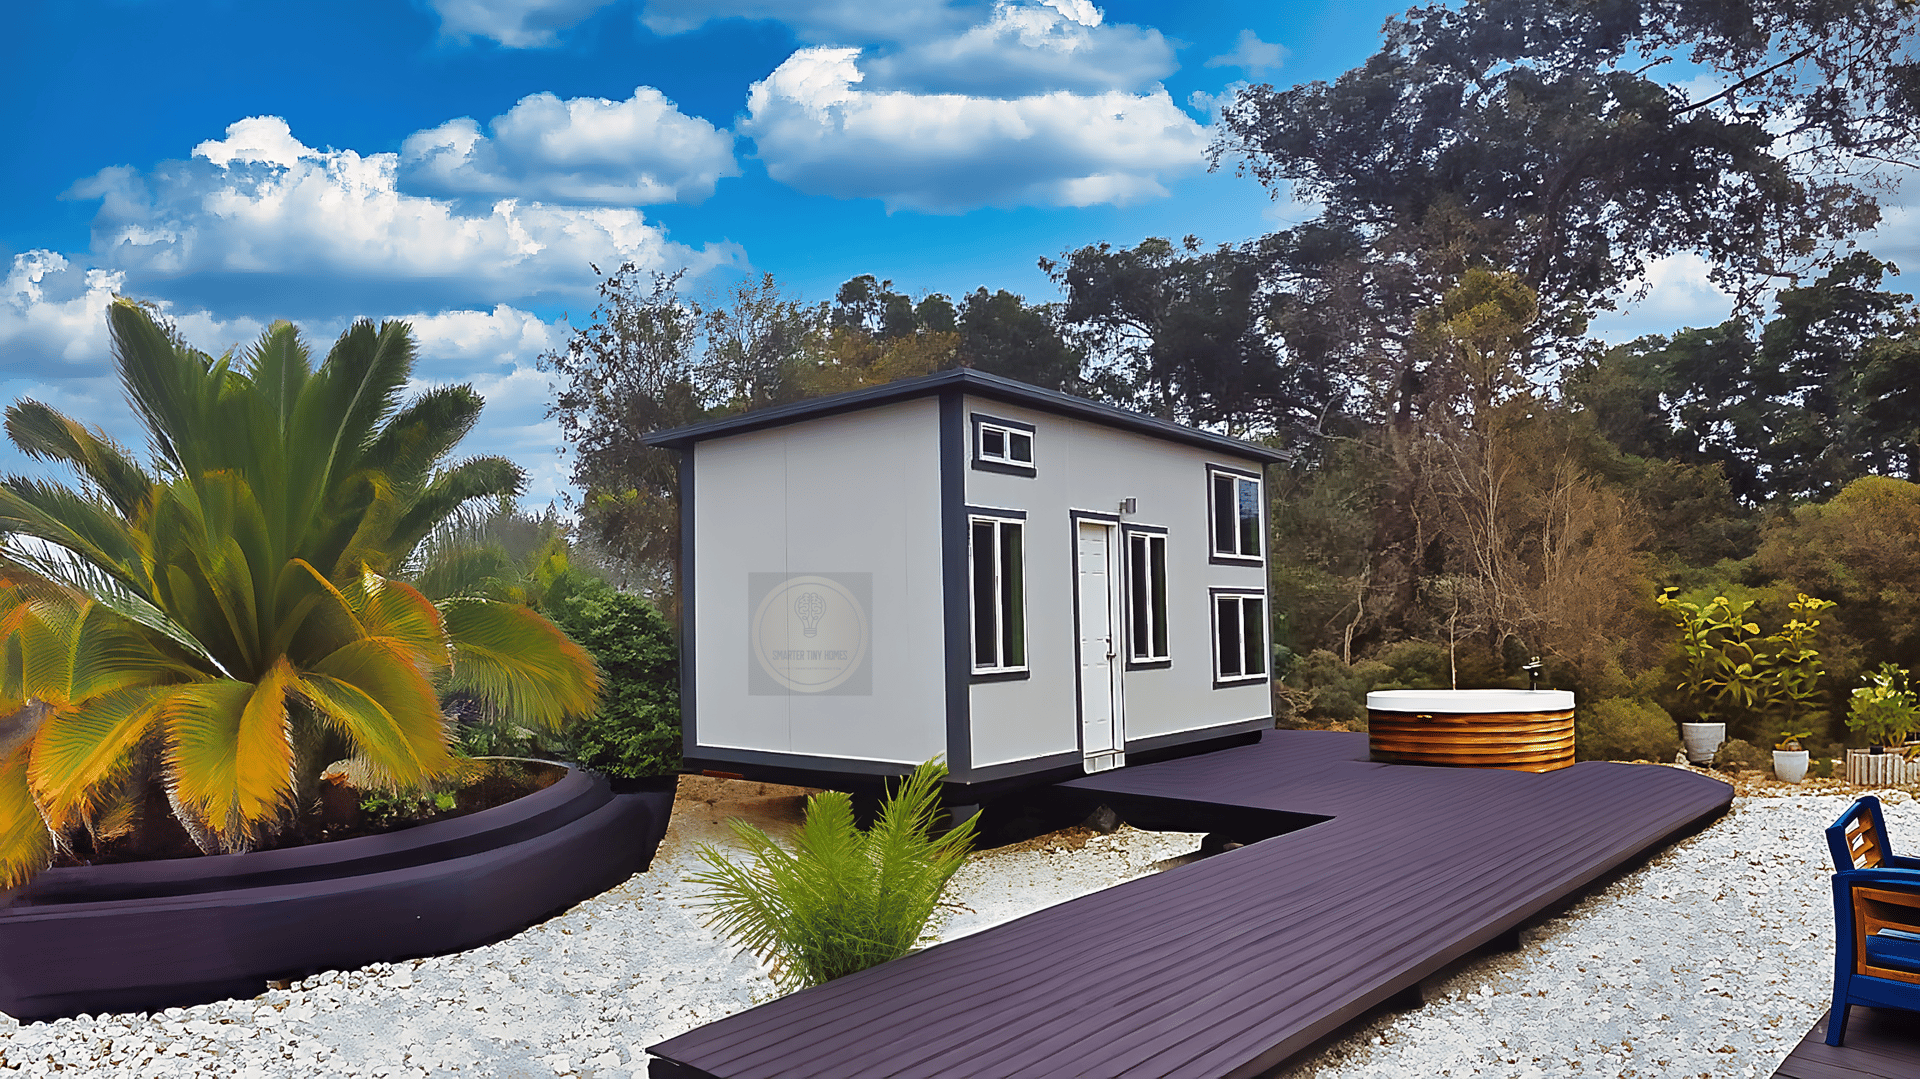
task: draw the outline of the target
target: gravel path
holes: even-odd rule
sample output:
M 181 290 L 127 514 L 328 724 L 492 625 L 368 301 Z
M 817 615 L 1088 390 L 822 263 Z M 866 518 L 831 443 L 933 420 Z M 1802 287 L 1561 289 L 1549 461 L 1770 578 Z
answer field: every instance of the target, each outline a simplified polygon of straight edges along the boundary
M 141 1016 L 106 1016 L 24 1026 L 0 1015 L 0 1075 L 171 1076 L 645 1076 L 644 1046 L 769 998 L 772 987 L 753 958 L 735 955 L 704 926 L 681 876 L 697 867 L 696 844 L 726 841 L 722 818 L 741 815 L 768 825 L 796 819 L 801 802 L 788 788 L 685 781 L 673 824 L 650 872 L 507 941 L 453 956 L 323 974 L 253 998 Z M 1821 830 L 1846 807 L 1848 795 L 1802 794 L 1790 797 L 1741 797 L 1727 818 L 1528 935 L 1522 950 L 1478 963 L 1428 985 L 1428 1006 L 1369 1023 L 1288 1071 L 1287 1076 L 1767 1076 L 1817 1016 L 1829 991 L 1831 915 Z M 1182 863 L 1199 836 L 1121 829 L 1109 836 L 1076 829 L 979 855 L 956 876 L 942 936 L 948 940 L 1060 901 Z M 1887 796 L 1889 827 L 1897 837 L 1920 837 L 1920 807 L 1897 791 Z

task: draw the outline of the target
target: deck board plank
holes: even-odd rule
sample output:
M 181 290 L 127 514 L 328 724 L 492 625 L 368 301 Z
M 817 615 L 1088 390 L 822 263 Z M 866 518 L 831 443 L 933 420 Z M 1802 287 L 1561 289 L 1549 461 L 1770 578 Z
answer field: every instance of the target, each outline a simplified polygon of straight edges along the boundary
M 1825 1045 L 1828 1016 L 1823 1014 L 1800 1043 L 1774 1073 L 1774 1079 L 1907 1079 L 1920 1074 L 1920 1018 L 1897 1010 L 1855 1007 L 1848 1023 L 1843 1047 Z
M 1140 799 L 1297 813 L 1329 819 L 1206 860 L 1124 883 L 709 1024 L 649 1048 L 684 1075 L 731 1079 L 794 1077 L 1136 1076 L 1206 1077 L 1260 1073 L 1488 941 L 1525 923 L 1608 874 L 1724 812 L 1732 788 L 1684 770 L 1588 763 L 1549 773 L 1379 765 L 1368 761 L 1365 735 L 1275 731 L 1253 745 L 1089 776 L 1066 786 L 1119 803 Z

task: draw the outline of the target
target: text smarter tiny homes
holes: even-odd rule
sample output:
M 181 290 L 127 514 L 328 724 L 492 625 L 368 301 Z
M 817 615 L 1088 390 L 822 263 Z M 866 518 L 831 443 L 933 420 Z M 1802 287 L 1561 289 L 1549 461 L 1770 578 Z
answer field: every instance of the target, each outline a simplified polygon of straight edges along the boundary
M 682 711 L 688 767 L 759 778 L 828 784 L 902 773 L 937 755 L 949 764 L 949 801 L 1126 764 L 1129 756 L 1206 748 L 1271 726 L 1263 468 L 1282 456 L 1262 447 L 963 368 L 656 434 L 648 442 L 681 451 Z

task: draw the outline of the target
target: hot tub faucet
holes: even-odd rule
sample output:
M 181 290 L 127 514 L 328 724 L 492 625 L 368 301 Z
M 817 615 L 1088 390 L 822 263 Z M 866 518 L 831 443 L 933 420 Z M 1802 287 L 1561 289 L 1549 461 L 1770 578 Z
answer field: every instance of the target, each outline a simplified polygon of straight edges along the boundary
M 1537 685 L 1542 669 L 1542 663 L 1539 656 L 1534 656 L 1528 664 L 1523 665 L 1522 669 L 1527 673 L 1529 680 L 1529 691 L 1534 691 L 1538 689 Z

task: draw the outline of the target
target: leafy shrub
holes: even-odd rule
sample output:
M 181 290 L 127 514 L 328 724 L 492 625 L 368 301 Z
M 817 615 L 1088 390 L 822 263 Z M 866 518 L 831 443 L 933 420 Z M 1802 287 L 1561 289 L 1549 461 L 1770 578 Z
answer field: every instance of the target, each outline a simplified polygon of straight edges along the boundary
M 1451 684 L 1450 658 L 1445 644 L 1418 640 L 1402 640 L 1386 646 L 1375 656 L 1349 665 L 1330 650 L 1316 650 L 1295 662 L 1285 681 L 1293 692 L 1282 696 L 1304 700 L 1295 719 L 1342 723 L 1355 730 L 1366 730 L 1366 695 L 1375 689 L 1442 688 Z
M 452 811 L 456 806 L 456 797 L 452 792 L 370 791 L 362 795 L 359 805 L 368 822 L 376 828 L 387 828 L 410 823 L 424 816 Z
M 555 623 L 592 655 L 602 670 L 603 689 L 599 707 L 566 729 L 563 749 L 578 763 L 613 777 L 632 777 L 670 773 L 681 765 L 681 743 L 677 651 L 671 629 L 663 616 L 641 597 L 618 591 L 596 578 L 570 572 L 550 593 L 546 604 Z
M 1735 738 L 1724 742 L 1715 756 L 1713 763 L 1714 768 L 1724 771 L 1765 771 L 1772 767 L 1771 754 L 1744 740 Z
M 713 923 L 726 936 L 770 962 L 776 982 L 787 991 L 819 984 L 903 956 L 922 940 L 929 919 L 948 881 L 964 861 L 973 837 L 976 817 L 934 839 L 928 836 L 939 807 L 939 785 L 947 770 L 935 761 L 922 764 L 885 798 L 873 827 L 862 831 L 856 824 L 850 795 L 828 790 L 810 797 L 790 851 L 746 821 L 729 821 L 735 835 L 753 859 L 750 867 L 737 866 L 711 845 L 703 845 L 698 853 L 712 868 L 688 878 L 705 889 L 701 897 L 711 905 Z
M 1299 660 L 1288 677 L 1288 682 L 1302 692 L 1307 700 L 1301 718 L 1352 724 L 1363 730 L 1366 718 L 1365 696 L 1379 683 L 1391 677 L 1392 669 L 1382 663 L 1364 660 L 1350 666 L 1331 651 L 1315 650 Z
M 1866 684 L 1853 690 L 1850 696 L 1850 710 L 1845 722 L 1849 728 L 1864 735 L 1870 744 L 1887 745 L 1896 744 L 1920 726 L 1920 697 L 1909 687 L 1909 674 L 1905 669 L 1890 663 L 1884 663 L 1863 678 Z
M 1576 715 L 1576 755 L 1583 760 L 1636 760 L 1671 761 L 1681 748 L 1674 723 L 1666 711 L 1656 704 L 1642 700 L 1622 698 L 1609 698 L 1581 706 Z

